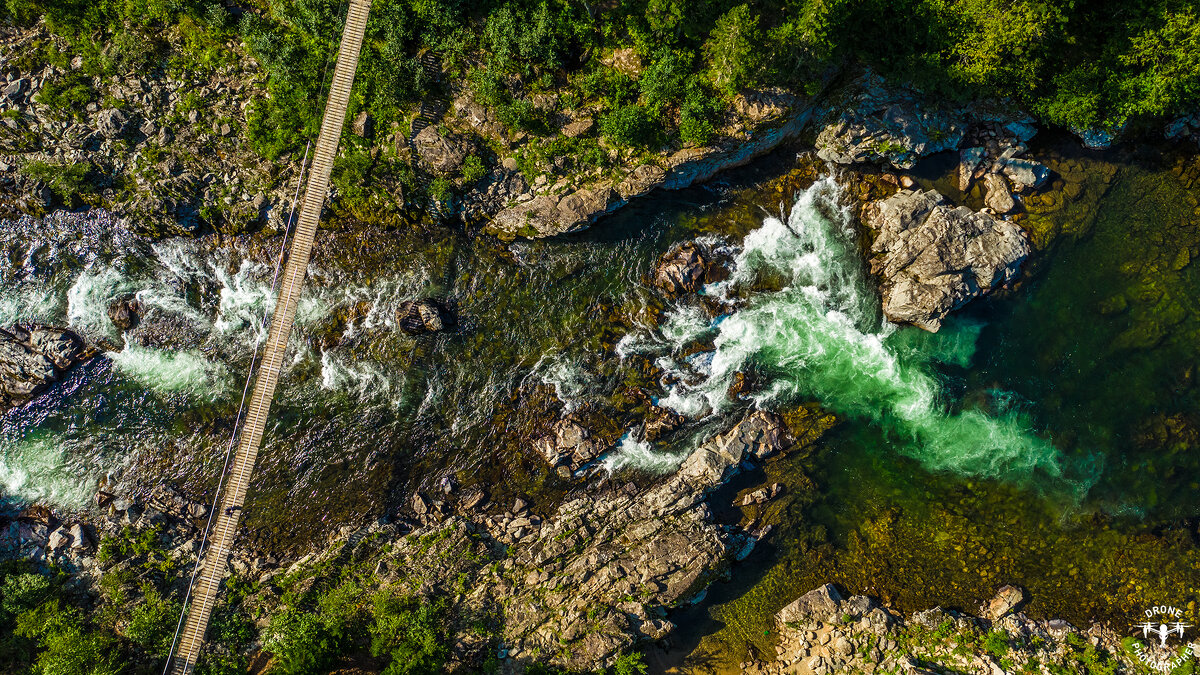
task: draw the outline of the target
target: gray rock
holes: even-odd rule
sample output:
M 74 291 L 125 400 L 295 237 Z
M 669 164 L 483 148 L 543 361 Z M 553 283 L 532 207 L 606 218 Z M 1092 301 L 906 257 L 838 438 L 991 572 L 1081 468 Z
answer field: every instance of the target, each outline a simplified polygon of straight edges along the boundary
M 936 333 L 944 317 L 970 300 L 1008 282 L 1017 276 L 1021 262 L 1029 255 L 1030 247 L 1024 232 L 1015 224 L 961 207 L 952 207 L 938 192 L 902 190 L 891 197 L 868 205 L 864 212 L 864 223 L 878 233 L 871 249 L 879 255 L 872 263 L 872 271 L 881 277 L 885 314 L 891 321 L 912 324 Z
M 869 162 L 887 162 L 896 168 L 911 169 L 921 157 L 938 152 L 957 148 L 966 133 L 965 115 L 961 112 L 930 105 L 909 90 L 884 86 L 882 79 L 868 73 L 850 88 L 857 96 L 835 119 L 824 126 L 816 138 L 817 155 L 824 160 L 841 164 Z
M 446 329 L 449 323 L 449 316 L 438 304 L 430 300 L 403 301 L 396 313 L 396 319 L 401 329 L 410 334 L 421 334 L 441 331 Z
M 1009 614 L 1025 600 L 1025 594 L 1022 588 L 1011 585 L 1005 585 L 999 589 L 994 597 L 989 601 L 984 609 L 983 614 L 986 618 L 995 621 L 1000 619 Z
M 19 100 L 29 90 L 29 80 L 26 78 L 19 78 L 8 83 L 4 88 L 2 94 L 5 99 L 10 100 Z
M 65 551 L 71 544 L 73 539 L 68 528 L 64 526 L 63 525 L 51 532 L 47 541 L 47 550 L 52 553 L 57 553 Z
M 1027 187 L 1040 188 L 1050 176 L 1050 170 L 1045 166 L 1033 160 L 1014 158 L 1002 158 L 997 161 L 1002 171 L 1012 182 L 1017 190 L 1021 190 Z
M 112 108 L 101 111 L 98 115 L 96 121 L 98 131 L 104 136 L 111 139 L 120 137 L 124 134 L 129 124 L 129 120 L 125 113 L 118 109 Z
M 12 406 L 23 405 L 58 379 L 73 366 L 94 356 L 95 352 L 89 349 L 78 335 L 68 330 L 35 324 L 26 326 L 14 326 L 9 331 L 0 330 L 0 409 Z
M 69 532 L 71 539 L 71 549 L 78 550 L 87 549 L 92 547 L 92 542 L 87 532 L 84 528 L 81 523 L 75 523 L 70 527 Z
M 973 180 L 974 173 L 979 166 L 983 159 L 985 154 L 985 149 L 981 147 L 973 147 L 964 149 L 960 151 L 960 162 L 958 170 L 958 186 L 960 190 L 965 193 L 969 190 Z
M 114 326 L 122 331 L 129 330 L 137 326 L 142 308 L 141 304 L 134 296 L 130 295 L 112 301 L 107 308 L 107 315 Z
M 1015 207 L 1015 202 L 1009 190 L 1008 185 L 1003 176 L 989 172 L 982 178 L 985 192 L 985 204 L 996 213 L 1002 215 L 1011 212 Z
M 584 427 L 570 418 L 557 421 L 549 433 L 534 441 L 534 447 L 545 459 L 547 463 L 564 477 L 568 477 L 583 466 L 592 461 L 605 449 L 606 445 L 601 439 L 595 437 Z
M 452 133 L 442 137 L 435 126 L 428 126 L 419 132 L 414 139 L 414 144 L 417 154 L 421 161 L 433 171 L 443 174 L 450 174 L 459 170 L 465 160 L 475 149 L 475 143 L 460 135 Z
M 838 612 L 843 599 L 832 584 L 826 584 L 807 593 L 786 606 L 776 614 L 776 619 L 781 625 L 794 624 L 805 625 L 824 620 Z
M 708 260 L 707 252 L 703 246 L 694 241 L 689 241 L 673 247 L 659 259 L 654 272 L 653 283 L 671 296 L 675 296 L 698 291 L 704 283 Z

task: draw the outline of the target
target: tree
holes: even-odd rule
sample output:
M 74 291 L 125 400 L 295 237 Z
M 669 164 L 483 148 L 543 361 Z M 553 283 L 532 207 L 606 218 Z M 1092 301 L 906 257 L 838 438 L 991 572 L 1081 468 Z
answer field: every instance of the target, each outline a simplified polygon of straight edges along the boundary
M 746 87 L 754 85 L 760 64 L 759 51 L 756 44 L 760 38 L 758 27 L 758 17 L 752 14 L 749 5 L 743 4 L 735 7 L 718 19 L 704 47 L 705 54 L 708 60 L 711 79 L 720 90 L 731 96 Z
M 1132 114 L 1168 115 L 1181 113 L 1200 102 L 1200 19 L 1191 9 L 1167 15 L 1161 28 L 1147 30 L 1132 38 L 1129 51 L 1120 57 L 1122 64 L 1136 71 L 1122 83 L 1125 113 Z

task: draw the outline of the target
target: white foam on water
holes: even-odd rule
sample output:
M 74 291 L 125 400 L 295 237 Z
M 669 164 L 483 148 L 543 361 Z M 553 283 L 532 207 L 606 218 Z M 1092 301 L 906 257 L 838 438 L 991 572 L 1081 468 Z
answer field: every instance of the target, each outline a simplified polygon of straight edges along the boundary
M 58 438 L 34 434 L 12 443 L 0 442 L 0 485 L 5 495 L 16 497 L 29 502 L 46 502 L 70 508 L 82 508 L 88 504 L 94 484 L 90 478 L 87 468 L 74 461 Z
M 183 393 L 197 399 L 216 400 L 230 391 L 232 380 L 225 366 L 207 359 L 197 352 L 165 350 L 129 344 L 122 350 L 108 355 L 119 372 L 158 392 L 167 393 Z
M 664 474 L 674 471 L 688 454 L 687 452 L 670 452 L 656 451 L 651 443 L 634 438 L 633 430 L 628 430 L 618 441 L 614 448 L 600 459 L 600 465 L 610 475 L 623 469 L 633 469 L 653 474 Z
M 720 413 L 735 405 L 726 395 L 736 373 L 752 365 L 767 376 L 767 386 L 753 395 L 760 408 L 787 401 L 814 399 L 840 415 L 867 419 L 886 428 L 898 449 L 933 469 L 1023 481 L 1035 475 L 1062 477 L 1060 455 L 1049 441 L 1032 432 L 1027 418 L 1016 408 L 994 415 L 971 409 L 951 415 L 937 379 L 928 369 L 929 356 L 968 365 L 979 330 L 966 324 L 961 335 L 929 340 L 932 351 L 921 359 L 903 358 L 905 351 L 892 346 L 892 336 L 900 329 L 882 319 L 877 294 L 863 269 L 847 209 L 840 204 L 837 185 L 828 177 L 800 193 L 787 216 L 765 218 L 761 227 L 746 236 L 727 281 L 707 286 L 705 291 L 722 299 L 745 293 L 761 275 L 787 280 L 779 291 L 755 293 L 733 314 L 707 323 L 716 334 L 710 362 L 662 356 L 659 363 L 682 377 L 659 403 L 691 417 Z M 667 316 L 661 329 L 624 342 L 623 349 L 662 353 L 684 346 L 698 334 L 694 311 L 682 309 Z

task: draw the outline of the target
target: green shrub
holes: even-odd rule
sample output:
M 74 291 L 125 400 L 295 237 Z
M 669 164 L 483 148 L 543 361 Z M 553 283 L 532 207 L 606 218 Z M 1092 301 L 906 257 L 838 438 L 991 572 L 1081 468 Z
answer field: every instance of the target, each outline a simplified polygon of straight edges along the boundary
M 983 639 L 983 647 L 984 651 L 997 659 L 1005 657 L 1008 653 L 1011 646 L 1009 634 L 1001 630 L 995 630 L 986 634 Z
M 57 164 L 41 161 L 30 161 L 21 168 L 21 173 L 29 178 L 44 182 L 65 203 L 70 203 L 77 196 L 91 192 L 87 180 L 92 168 L 90 164 L 85 162 L 76 164 Z
M 96 101 L 97 93 L 91 82 L 91 78 L 81 71 L 68 71 L 55 80 L 48 81 L 39 92 L 36 98 L 38 102 L 56 111 L 69 114 L 80 120 L 84 119 L 87 105 Z
M 34 663 L 34 672 L 38 675 L 116 675 L 124 669 L 114 637 L 100 631 L 86 630 L 77 611 L 63 606 L 59 600 L 54 599 L 18 616 L 15 635 L 36 640 L 41 650 Z
M 619 656 L 614 664 L 612 671 L 613 675 L 644 675 L 647 671 L 647 665 L 643 663 L 641 652 L 631 652 Z
M 125 635 L 151 654 L 160 657 L 166 657 L 183 607 L 179 602 L 165 598 L 152 586 L 148 584 L 143 586 L 143 600 L 133 608 Z
M 645 107 L 634 104 L 621 107 L 605 115 L 601 120 L 600 126 L 601 134 L 614 143 L 631 146 L 645 147 L 654 144 L 658 139 L 661 128 L 651 111 Z
M 340 642 L 319 615 L 306 611 L 286 608 L 272 616 L 263 636 L 263 649 L 276 657 L 276 670 L 285 675 L 313 675 L 323 672 L 340 652 Z
M 760 63 L 761 51 L 757 43 L 761 40 L 758 25 L 759 18 L 751 12 L 749 5 L 743 4 L 735 7 L 718 19 L 704 47 L 712 82 L 726 94 L 733 95 L 742 89 L 755 84 Z
M 487 175 L 488 171 L 482 160 L 477 155 L 470 155 L 464 161 L 461 169 L 461 173 L 464 184 L 468 186 L 472 186 Z
M 371 652 L 375 657 L 388 656 L 392 659 L 385 671 L 384 675 L 433 675 L 440 673 L 450 652 L 444 636 L 445 602 L 441 600 L 424 602 L 410 597 L 403 597 L 389 591 L 382 591 L 374 597 L 373 620 L 369 629 L 371 637 Z

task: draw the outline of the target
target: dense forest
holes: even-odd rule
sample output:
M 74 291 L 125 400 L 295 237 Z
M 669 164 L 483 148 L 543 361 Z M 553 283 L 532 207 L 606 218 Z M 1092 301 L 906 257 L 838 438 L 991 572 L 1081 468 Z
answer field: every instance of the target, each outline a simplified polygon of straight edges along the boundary
M 355 110 L 369 110 L 382 124 L 397 120 L 435 86 L 418 60 L 426 51 L 435 54 L 454 79 L 468 81 L 478 99 L 498 110 L 505 125 L 535 133 L 546 131 L 542 112 L 530 99 L 543 91 L 559 92 L 561 107 L 600 103 L 605 112 L 600 131 L 614 141 L 646 146 L 671 137 L 700 144 L 708 139 L 722 101 L 743 88 L 778 86 L 804 91 L 839 64 L 863 63 L 895 82 L 904 82 L 949 100 L 1008 96 L 1045 123 L 1081 129 L 1109 129 L 1193 111 L 1200 100 L 1200 17 L 1194 3 L 1178 0 L 1121 1 L 1033 0 L 775 0 L 742 4 L 732 0 L 631 0 L 595 3 L 566 1 L 376 0 L 353 102 Z M 268 71 L 270 98 L 256 103 L 248 116 L 250 140 L 268 158 L 295 148 L 316 118 L 321 85 L 346 4 L 337 0 L 255 0 L 238 5 L 210 0 L 7 0 L 8 20 L 23 24 L 41 21 L 85 57 L 74 87 L 68 81 L 47 94 L 67 106 L 87 97 L 85 76 L 143 70 L 183 71 L 220 65 L 234 42 L 242 43 Z M 619 48 L 633 48 L 646 66 L 637 79 L 605 65 L 603 55 Z M 56 59 L 52 51 L 22 57 Z

